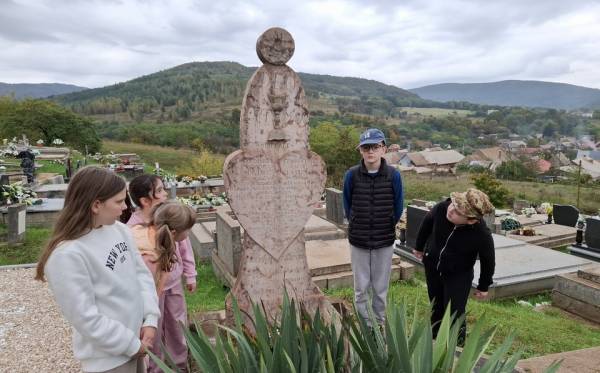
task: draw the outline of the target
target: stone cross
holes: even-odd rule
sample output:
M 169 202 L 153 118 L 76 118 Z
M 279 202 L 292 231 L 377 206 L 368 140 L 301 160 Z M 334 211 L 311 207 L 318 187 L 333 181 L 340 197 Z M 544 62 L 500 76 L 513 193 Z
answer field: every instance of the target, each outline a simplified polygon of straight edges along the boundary
M 309 114 L 304 90 L 298 75 L 285 64 L 293 54 L 295 46 L 293 38 L 285 29 L 271 28 L 264 32 L 257 41 L 256 48 L 258 56 L 264 64 L 255 72 L 248 82 L 243 100 L 240 119 L 240 149 L 229 155 L 224 164 L 224 185 L 229 199 L 229 203 L 245 233 L 243 239 L 241 260 L 236 282 L 226 302 L 227 314 L 231 317 L 231 296 L 235 297 L 246 320 L 253 315 L 251 303 L 257 303 L 263 307 L 270 321 L 277 320 L 285 291 L 312 314 L 318 309 L 326 321 L 331 320 L 334 310 L 331 304 L 312 281 L 307 263 L 303 229 L 313 211 L 313 205 L 318 202 L 325 185 L 326 175 L 324 162 L 317 154 L 309 150 L 308 142 L 309 130 Z M 253 332 L 253 322 L 246 322 L 248 329 Z

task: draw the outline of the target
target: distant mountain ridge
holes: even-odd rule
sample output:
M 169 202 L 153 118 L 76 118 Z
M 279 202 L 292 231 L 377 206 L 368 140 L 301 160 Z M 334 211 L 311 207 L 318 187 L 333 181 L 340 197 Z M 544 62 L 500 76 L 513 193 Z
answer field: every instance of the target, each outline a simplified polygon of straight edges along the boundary
M 408 90 L 425 99 L 444 102 L 451 101 L 467 101 L 472 103 L 492 105 L 538 107 L 570 110 L 583 108 L 594 109 L 600 108 L 600 89 L 596 89 L 568 84 L 540 81 L 507 80 L 498 82 L 482 83 L 445 83 L 426 86 Z
M 217 62 L 191 62 L 151 74 L 113 85 L 64 95 L 57 97 L 58 101 L 65 104 L 88 102 L 93 100 L 111 97 L 129 101 L 135 98 L 152 98 L 166 105 L 172 105 L 176 100 L 181 99 L 191 102 L 195 101 L 226 100 L 232 99 L 241 101 L 242 95 L 248 80 L 257 68 L 245 66 L 235 62 L 221 61 Z M 302 73 L 298 73 L 308 94 L 315 94 L 319 93 L 331 95 L 360 97 L 365 96 L 375 96 L 391 98 L 421 100 L 417 95 L 397 87 L 372 80 L 358 78 Z
M 44 98 L 56 95 L 60 95 L 74 92 L 78 92 L 89 89 L 87 88 L 74 85 L 57 83 L 26 83 L 12 84 L 0 82 L 0 96 L 14 95 L 16 99 L 31 98 Z

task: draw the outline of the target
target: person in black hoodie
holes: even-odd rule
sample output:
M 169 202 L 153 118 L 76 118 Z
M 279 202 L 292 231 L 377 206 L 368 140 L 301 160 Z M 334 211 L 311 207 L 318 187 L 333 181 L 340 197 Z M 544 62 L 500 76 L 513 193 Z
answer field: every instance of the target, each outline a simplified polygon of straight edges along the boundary
M 494 243 L 491 233 L 482 218 L 494 210 L 486 194 L 472 187 L 466 193 L 453 192 L 450 198 L 435 205 L 426 216 L 420 228 L 413 254 L 424 263 L 429 298 L 432 303 L 432 332 L 435 339 L 446 308 L 450 303 L 451 313 L 458 319 L 464 314 L 474 275 L 473 269 L 478 257 L 480 261 L 480 277 L 474 295 L 476 299 L 483 300 L 488 296 L 488 287 L 492 284 L 495 265 Z M 466 322 L 463 320 L 459 336 L 459 345 L 463 345 L 466 335 Z

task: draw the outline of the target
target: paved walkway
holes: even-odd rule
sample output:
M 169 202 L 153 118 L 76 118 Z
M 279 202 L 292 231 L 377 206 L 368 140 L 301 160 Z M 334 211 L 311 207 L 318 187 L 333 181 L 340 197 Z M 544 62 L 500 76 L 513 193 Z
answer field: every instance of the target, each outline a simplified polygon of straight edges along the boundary
M 556 360 L 564 359 L 558 372 L 561 373 L 596 373 L 600 372 L 600 347 L 593 347 L 574 351 L 559 353 L 523 360 L 520 361 L 517 366 L 521 372 L 534 373 L 541 372 Z

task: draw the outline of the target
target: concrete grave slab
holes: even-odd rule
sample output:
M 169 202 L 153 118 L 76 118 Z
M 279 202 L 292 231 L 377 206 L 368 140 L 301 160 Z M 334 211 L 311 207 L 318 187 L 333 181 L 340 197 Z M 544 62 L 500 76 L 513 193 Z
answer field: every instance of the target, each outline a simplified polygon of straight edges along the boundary
M 494 283 L 489 290 L 491 298 L 501 298 L 529 294 L 552 289 L 554 285 L 556 275 L 573 272 L 589 266 L 592 261 L 524 242 L 500 235 L 492 234 L 495 246 L 496 264 Z M 396 253 L 406 258 L 412 262 L 421 265 L 419 261 L 412 254 L 409 248 L 397 246 Z M 473 269 L 475 273 L 473 286 L 477 286 L 480 270 L 478 261 Z

